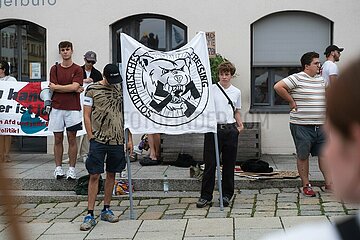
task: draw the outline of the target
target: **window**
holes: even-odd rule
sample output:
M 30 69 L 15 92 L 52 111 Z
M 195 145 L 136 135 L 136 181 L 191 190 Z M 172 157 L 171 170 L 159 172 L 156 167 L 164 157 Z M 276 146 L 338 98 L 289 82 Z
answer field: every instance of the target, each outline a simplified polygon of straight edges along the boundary
M 24 21 L 6 21 L 4 22 L 0 22 L 0 54 L 1 58 L 9 62 L 10 64 L 10 74 L 15 77 L 19 81 L 46 81 L 46 29 L 33 23 Z
M 152 14 L 142 14 L 129 17 L 119 21 L 113 24 L 112 29 L 113 62 L 121 63 L 120 40 L 120 33 L 125 33 L 152 49 L 164 51 L 170 51 L 181 47 L 187 43 L 187 27 L 176 20 L 165 16 Z
M 321 62 L 325 60 L 323 53 L 326 47 L 331 44 L 332 32 L 332 22 L 325 18 L 315 14 L 304 12 L 280 12 L 265 17 L 257 21 L 251 25 L 252 37 L 251 82 L 251 112 L 289 112 L 288 104 L 277 95 L 273 88 L 275 83 L 291 74 L 301 71 L 300 57 L 306 52 L 315 51 L 319 53 Z

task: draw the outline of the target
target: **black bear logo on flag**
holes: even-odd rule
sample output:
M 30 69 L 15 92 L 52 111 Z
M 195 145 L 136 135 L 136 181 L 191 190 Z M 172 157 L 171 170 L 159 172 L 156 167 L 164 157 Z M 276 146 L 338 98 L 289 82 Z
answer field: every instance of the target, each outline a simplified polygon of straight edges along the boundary
M 137 48 L 131 56 L 126 68 L 127 78 L 127 86 L 130 98 L 138 110 L 149 119 L 157 123 L 164 125 L 175 126 L 184 124 L 196 118 L 206 107 L 209 94 L 208 80 L 205 69 L 200 59 L 194 52 L 192 48 L 182 50 L 169 53 L 154 51 L 147 51 L 142 48 Z M 163 119 L 172 120 L 170 122 Z

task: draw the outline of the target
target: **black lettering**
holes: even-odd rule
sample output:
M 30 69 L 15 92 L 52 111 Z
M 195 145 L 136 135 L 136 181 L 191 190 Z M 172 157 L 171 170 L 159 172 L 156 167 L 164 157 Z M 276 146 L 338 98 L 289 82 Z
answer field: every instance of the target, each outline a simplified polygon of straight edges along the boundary
M 3 90 L 0 90 L 0 100 L 2 98 L 3 94 Z
M 12 0 L 4 0 L 4 4 L 5 6 L 10 7 L 12 4 Z
M 12 107 L 11 105 L 0 105 L 0 113 L 4 113 L 2 112 L 8 113 Z
M 56 0 L 50 1 L 52 0 L 48 0 L 48 4 L 52 6 L 54 6 L 56 4 Z
M 39 6 L 39 0 L 32 0 L 33 7 L 34 6 Z
M 13 90 L 15 89 L 11 88 L 10 89 L 9 94 L 7 99 L 10 100 L 16 100 L 17 98 L 18 93 Z
M 28 6 L 29 5 L 29 1 L 31 0 L 21 0 L 21 6 Z

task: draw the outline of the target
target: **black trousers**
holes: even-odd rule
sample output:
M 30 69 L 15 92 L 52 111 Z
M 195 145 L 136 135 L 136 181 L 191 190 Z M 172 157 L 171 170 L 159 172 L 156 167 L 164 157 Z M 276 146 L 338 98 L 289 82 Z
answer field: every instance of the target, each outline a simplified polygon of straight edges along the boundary
M 223 167 L 222 168 L 222 191 L 223 195 L 231 199 L 234 193 L 234 171 L 237 153 L 238 137 L 239 132 L 234 124 L 228 124 L 220 128 L 218 124 L 218 132 L 217 130 L 218 138 L 219 152 L 221 159 Z M 202 181 L 201 198 L 211 201 L 213 197 L 213 192 L 215 184 L 216 160 L 214 138 L 214 133 L 206 133 L 204 141 L 204 153 L 203 157 L 205 164 L 205 168 Z

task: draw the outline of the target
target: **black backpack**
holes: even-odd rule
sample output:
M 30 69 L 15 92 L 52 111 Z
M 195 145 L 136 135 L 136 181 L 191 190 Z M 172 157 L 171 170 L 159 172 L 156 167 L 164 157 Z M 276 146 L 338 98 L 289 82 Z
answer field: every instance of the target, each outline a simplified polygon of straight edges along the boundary
M 88 175 L 83 176 L 78 179 L 76 185 L 74 186 L 74 190 L 77 195 L 87 195 L 88 193 L 88 185 L 90 177 L 89 173 Z M 98 193 L 101 191 L 103 191 L 104 185 L 104 181 L 100 175 L 98 186 Z
M 167 162 L 167 164 L 174 166 L 180 167 L 184 167 L 187 168 L 192 166 L 196 166 L 197 164 L 197 163 L 190 154 L 180 153 L 179 153 L 177 158 L 176 161 Z

